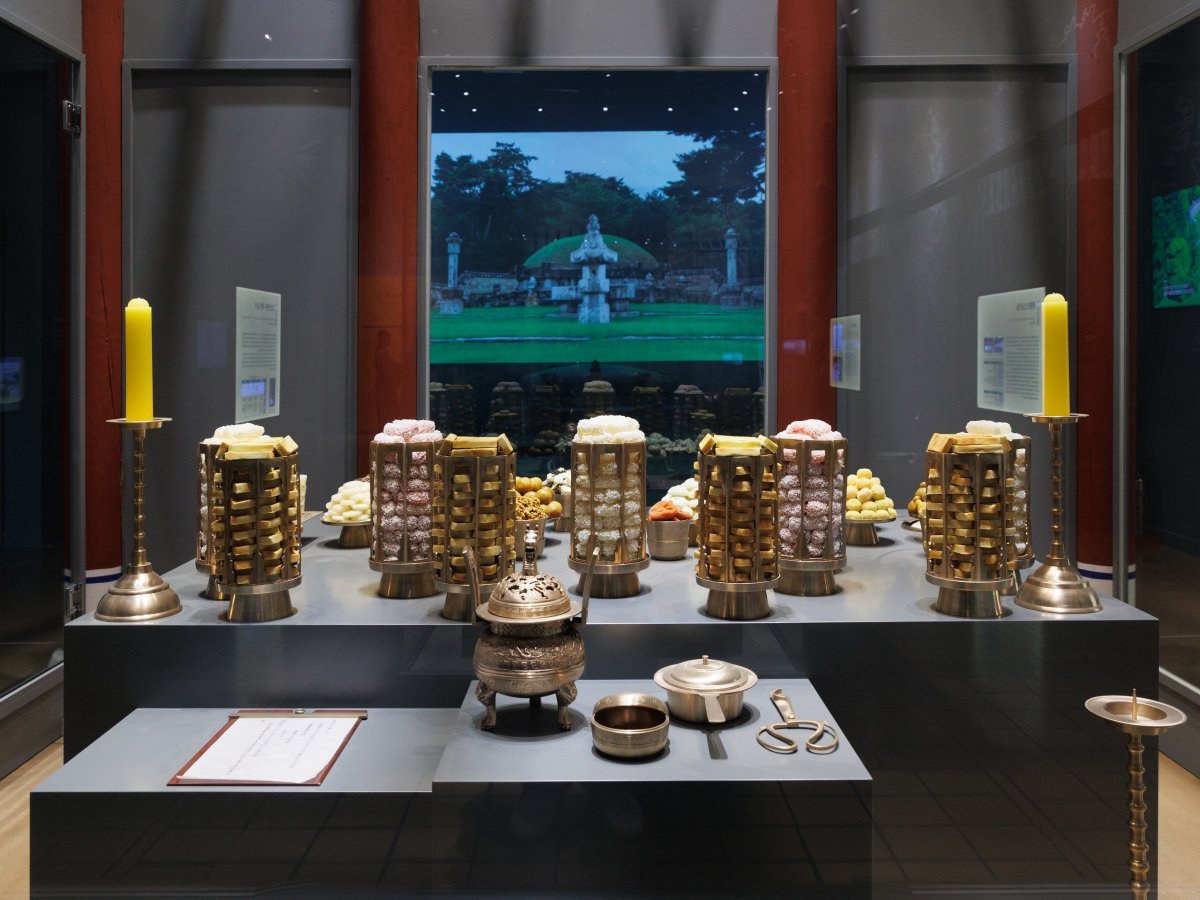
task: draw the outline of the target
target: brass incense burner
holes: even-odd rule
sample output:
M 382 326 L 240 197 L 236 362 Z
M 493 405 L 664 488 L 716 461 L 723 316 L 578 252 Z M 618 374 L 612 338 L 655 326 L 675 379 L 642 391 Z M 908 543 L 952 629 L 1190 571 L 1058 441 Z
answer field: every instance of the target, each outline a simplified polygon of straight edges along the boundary
M 575 682 L 584 672 L 586 656 L 582 637 L 576 627 L 586 624 L 592 575 L 600 551 L 594 549 L 582 583 L 582 601 L 571 600 L 561 582 L 537 570 L 536 529 L 525 531 L 523 571 L 503 577 L 494 587 L 487 602 L 480 604 L 480 578 L 473 548 L 464 549 L 473 600 L 471 622 L 482 619 L 489 625 L 476 644 L 472 663 L 478 681 L 476 696 L 486 709 L 481 727 L 488 731 L 496 725 L 496 693 L 529 699 L 531 706 L 539 706 L 543 696 L 555 695 L 558 706 L 558 724 L 564 731 L 571 728 L 568 706 L 577 696 Z

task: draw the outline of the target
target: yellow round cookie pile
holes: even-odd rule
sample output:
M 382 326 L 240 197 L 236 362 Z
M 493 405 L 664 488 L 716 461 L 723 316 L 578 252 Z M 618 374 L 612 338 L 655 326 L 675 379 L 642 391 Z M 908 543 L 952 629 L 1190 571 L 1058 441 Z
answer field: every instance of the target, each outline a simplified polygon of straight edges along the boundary
M 907 510 L 910 516 L 914 518 L 921 518 L 925 516 L 927 483 L 922 481 L 916 490 L 913 497 L 907 505 Z
M 870 468 L 859 468 L 857 472 L 846 476 L 846 520 L 877 521 L 890 521 L 896 518 L 893 500 L 888 497 L 879 477 L 874 476 Z
M 547 517 L 556 517 L 562 514 L 562 503 L 554 499 L 552 487 L 544 482 L 540 476 L 516 476 L 515 481 L 515 487 L 519 496 L 519 500 L 530 499 L 540 505 L 540 513 L 536 515 L 520 515 L 521 506 L 518 502 L 518 517 L 523 519 Z M 532 512 L 532 506 L 527 504 L 526 509 Z

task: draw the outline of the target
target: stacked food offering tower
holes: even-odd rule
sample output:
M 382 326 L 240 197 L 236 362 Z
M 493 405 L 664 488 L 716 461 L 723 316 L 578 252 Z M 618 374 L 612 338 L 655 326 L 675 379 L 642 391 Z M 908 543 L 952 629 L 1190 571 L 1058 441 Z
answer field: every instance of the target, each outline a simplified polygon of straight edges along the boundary
M 646 546 L 646 442 L 637 420 L 623 416 L 601 415 L 579 421 L 571 450 L 572 490 L 574 510 L 569 567 L 582 574 L 588 567 L 593 546 L 599 550 L 591 594 L 598 597 L 627 597 L 641 592 L 637 573 L 649 564 Z
M 491 437 L 464 437 L 450 434 L 441 442 L 436 454 L 432 548 L 435 587 L 447 593 L 443 616 L 458 621 L 469 621 L 471 614 L 467 561 L 463 551 L 468 547 L 472 548 L 478 563 L 482 587 L 493 585 L 512 572 L 515 558 L 515 518 L 517 494 L 515 488 L 515 453 L 506 435 Z
M 791 422 L 776 438 L 781 456 L 779 488 L 780 581 L 775 590 L 797 596 L 825 596 L 837 591 L 834 574 L 846 565 L 846 547 L 844 521 L 845 512 L 847 440 L 827 423 L 816 418 Z
M 301 524 L 299 460 L 298 445 L 289 437 L 278 438 L 259 434 L 257 438 L 222 442 L 212 457 L 209 490 L 211 535 L 216 554 L 215 580 L 231 605 L 223 618 L 235 622 L 261 622 L 282 618 L 295 613 L 288 591 L 301 581 Z
M 699 545 L 696 570 L 696 582 L 709 590 L 706 609 L 709 615 L 727 619 L 756 619 L 771 614 L 766 591 L 777 583 L 779 573 L 777 468 L 776 443 L 768 437 L 707 435 L 700 440 L 697 463 L 699 490 Z
M 400 419 L 387 423 L 371 443 L 369 453 L 370 511 L 372 526 L 370 567 L 381 574 L 379 593 L 383 597 L 407 599 L 430 596 L 435 593 L 433 543 L 434 454 L 443 437 L 431 420 Z
M 939 587 L 936 611 L 967 618 L 998 617 L 1004 613 L 997 592 L 1006 586 L 1016 566 L 1015 528 L 1006 495 L 1014 483 L 1010 472 L 1011 446 L 1006 436 L 962 433 L 956 435 L 934 434 L 926 451 L 926 520 L 923 540 L 927 562 L 926 579 Z
M 967 423 L 965 433 L 975 435 L 990 435 L 1006 439 L 1009 449 L 1009 477 L 1005 484 L 1005 499 L 1010 519 L 1015 566 L 1010 565 L 1011 573 L 1009 583 L 1000 592 L 1009 595 L 1015 595 L 1020 586 L 1020 571 L 1033 565 L 1034 559 L 1030 513 L 1030 461 L 1032 442 L 1030 437 L 1013 432 L 1009 423 L 984 420 L 975 420 Z
M 210 577 L 204 595 L 209 599 L 224 601 L 228 599 L 215 575 L 224 563 L 224 547 L 217 534 L 225 525 L 224 486 L 214 480 L 216 470 L 215 461 L 220 447 L 247 441 L 257 441 L 264 436 L 264 427 L 251 423 L 219 426 L 212 436 L 197 443 L 196 465 L 198 512 L 195 565 L 198 571 Z

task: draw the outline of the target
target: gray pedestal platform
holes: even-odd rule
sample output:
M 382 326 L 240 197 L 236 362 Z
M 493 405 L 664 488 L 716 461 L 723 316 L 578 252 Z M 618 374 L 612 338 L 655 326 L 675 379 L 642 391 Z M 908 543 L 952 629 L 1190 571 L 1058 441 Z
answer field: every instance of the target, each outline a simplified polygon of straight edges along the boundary
M 758 724 L 778 718 L 762 685 L 748 694 L 744 715 L 717 730 L 726 758 L 711 758 L 709 729 L 672 722 L 669 747 L 648 761 L 615 761 L 594 752 L 586 717 L 597 699 L 611 692 L 658 692 L 651 681 L 579 681 L 575 729 L 562 733 L 551 708 L 531 709 L 527 701 L 501 700 L 496 731 L 480 731 L 481 708 L 470 693 L 459 710 L 371 710 L 320 787 L 168 787 L 167 781 L 224 722 L 227 710 L 138 709 L 35 790 L 31 798 L 31 879 L 34 896 L 194 895 L 277 891 L 308 896 L 406 893 L 606 895 L 764 896 L 801 890 L 811 897 L 866 897 L 871 848 L 870 778 L 846 736 L 833 754 L 772 755 L 754 742 Z M 807 681 L 780 680 L 800 715 L 836 722 Z
M 433 814 L 433 775 L 456 717 L 454 709 L 371 709 L 321 786 L 168 786 L 167 782 L 226 721 L 229 709 L 138 709 L 39 786 L 30 798 L 31 886 L 33 896 L 183 896 L 243 893 L 251 890 L 346 896 L 347 885 L 427 888 L 430 824 Z
M 1090 695 L 1137 691 L 1152 698 L 1157 693 L 1158 621 L 1107 596 L 1101 613 L 1058 617 L 1018 608 L 1006 597 L 1003 619 L 969 622 L 933 612 L 936 589 L 924 582 L 919 541 L 895 525 L 887 525 L 879 547 L 851 547 L 839 594 L 821 599 L 772 595 L 773 616 L 756 622 L 724 622 L 704 616 L 705 591 L 694 584 L 691 561 L 655 562 L 641 574 L 641 597 L 593 600 L 585 638 L 588 679 L 646 679 L 661 665 L 704 654 L 750 666 L 763 680 L 808 677 L 848 732 L 872 777 L 876 836 L 871 875 L 877 884 L 1026 886 L 1103 895 L 1125 885 L 1124 751 L 1121 742 L 1081 706 Z M 440 619 L 441 596 L 409 601 L 378 598 L 365 551 L 332 547 L 336 529 L 309 523 L 305 532 L 318 538 L 304 550 L 304 584 L 292 593 L 299 614 L 277 623 L 236 627 L 217 620 L 222 605 L 199 598 L 205 580 L 189 564 L 166 574 L 185 606 L 177 616 L 136 625 L 101 623 L 88 616 L 66 627 L 65 745 L 70 758 L 136 707 L 287 706 L 458 707 L 472 678 L 471 655 L 479 628 Z M 554 535 L 541 566 L 573 587 L 576 577 L 565 564 L 565 536 Z M 1155 755 L 1147 754 L 1151 790 L 1156 776 Z

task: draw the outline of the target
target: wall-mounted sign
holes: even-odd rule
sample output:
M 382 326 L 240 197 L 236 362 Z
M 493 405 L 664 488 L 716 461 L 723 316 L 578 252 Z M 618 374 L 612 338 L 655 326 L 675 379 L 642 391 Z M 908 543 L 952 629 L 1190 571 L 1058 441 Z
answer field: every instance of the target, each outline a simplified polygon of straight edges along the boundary
M 236 287 L 236 302 L 235 423 L 280 415 L 281 302 L 281 294 Z
M 978 297 L 977 334 L 977 407 L 1013 413 L 1035 413 L 1041 411 L 1040 338 L 1040 307 L 1045 294 L 1045 288 L 1033 288 Z
M 832 318 L 830 326 L 830 386 L 850 390 L 861 390 L 861 315 Z

